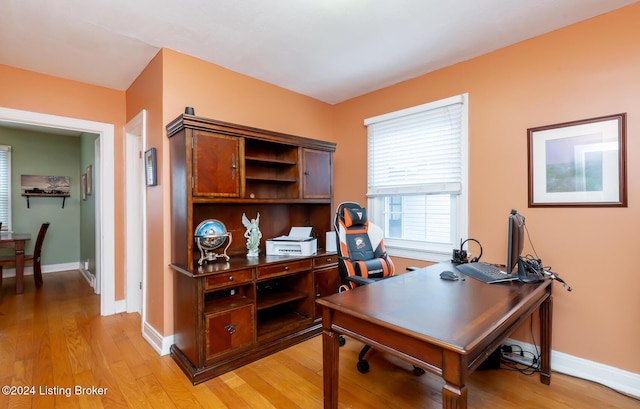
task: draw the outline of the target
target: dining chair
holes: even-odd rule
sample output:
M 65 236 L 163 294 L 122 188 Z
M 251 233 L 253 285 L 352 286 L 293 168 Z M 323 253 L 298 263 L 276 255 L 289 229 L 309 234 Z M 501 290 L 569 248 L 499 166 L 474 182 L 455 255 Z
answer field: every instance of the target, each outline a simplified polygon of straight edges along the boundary
M 41 225 L 36 241 L 33 254 L 31 255 L 25 253 L 24 260 L 24 265 L 32 264 L 33 266 L 34 281 L 37 289 L 38 288 L 42 287 L 43 281 L 41 267 L 41 257 L 42 247 L 46 233 L 50 225 L 50 222 L 46 222 Z M 2 284 L 2 271 L 4 266 L 10 266 L 15 265 L 15 255 L 8 256 L 4 256 L 0 257 L 0 287 Z

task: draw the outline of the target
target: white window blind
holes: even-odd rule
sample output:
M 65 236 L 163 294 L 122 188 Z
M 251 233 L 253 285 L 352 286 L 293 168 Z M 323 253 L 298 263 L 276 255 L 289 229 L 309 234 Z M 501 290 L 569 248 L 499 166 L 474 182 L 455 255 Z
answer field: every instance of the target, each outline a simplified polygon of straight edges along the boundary
M 365 123 L 368 127 L 368 196 L 414 193 L 460 193 L 462 184 L 461 147 L 462 117 L 463 96 L 459 96 L 440 101 L 430 108 L 428 104 L 387 115 L 369 119 Z
M 11 212 L 11 146 L 0 145 L 0 222 L 2 222 L 2 230 L 9 230 L 11 226 L 10 216 Z
M 430 261 L 440 261 L 450 257 L 452 249 L 467 232 L 467 121 L 468 109 L 466 101 L 468 95 L 464 94 L 364 120 L 368 130 L 368 204 L 371 221 L 383 227 L 385 234 L 385 246 L 389 254 Z

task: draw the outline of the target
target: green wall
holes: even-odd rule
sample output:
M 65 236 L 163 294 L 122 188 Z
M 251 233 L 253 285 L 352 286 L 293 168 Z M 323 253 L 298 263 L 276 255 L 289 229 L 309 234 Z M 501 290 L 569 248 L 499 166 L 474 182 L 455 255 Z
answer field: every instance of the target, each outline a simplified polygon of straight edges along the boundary
M 81 154 L 81 138 L 76 136 L 65 136 L 18 129 L 0 127 L 0 144 L 12 146 L 12 215 L 13 231 L 31 233 L 32 239 L 27 245 L 27 252 L 31 253 L 41 224 L 47 220 L 51 223 L 43 247 L 43 265 L 48 265 L 79 262 L 80 258 L 81 228 L 81 202 L 80 189 L 81 175 L 84 171 Z M 30 198 L 30 208 L 27 208 L 27 202 L 21 191 L 21 178 L 22 174 L 39 175 L 70 176 L 71 184 L 71 196 L 66 199 L 64 207 L 62 209 L 62 198 Z

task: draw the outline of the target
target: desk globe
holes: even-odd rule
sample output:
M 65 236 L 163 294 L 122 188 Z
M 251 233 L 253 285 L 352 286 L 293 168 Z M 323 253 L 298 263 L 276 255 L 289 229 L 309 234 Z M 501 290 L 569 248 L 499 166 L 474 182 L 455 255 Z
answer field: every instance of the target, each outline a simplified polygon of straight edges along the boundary
M 227 231 L 225 226 L 221 221 L 214 219 L 207 219 L 200 223 L 195 230 L 194 234 L 194 238 L 201 255 L 198 264 L 201 265 L 205 262 L 210 261 L 214 261 L 218 258 L 224 258 L 229 262 L 229 257 L 226 253 L 232 241 L 231 233 Z M 226 245 L 221 254 L 215 251 L 223 246 L 226 242 Z

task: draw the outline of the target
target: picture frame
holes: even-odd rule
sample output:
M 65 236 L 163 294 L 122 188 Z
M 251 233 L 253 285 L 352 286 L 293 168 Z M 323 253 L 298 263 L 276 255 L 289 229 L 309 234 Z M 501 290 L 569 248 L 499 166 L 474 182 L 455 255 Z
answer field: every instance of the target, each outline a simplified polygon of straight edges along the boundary
M 145 161 L 145 174 L 146 186 L 153 186 L 157 185 L 156 152 L 156 148 L 151 148 L 146 150 L 144 155 Z
M 83 201 L 86 201 L 87 199 L 87 174 L 85 173 L 83 173 L 81 179 L 81 196 Z
M 611 115 L 532 128 L 527 129 L 528 141 L 528 207 L 627 207 L 626 146 L 626 113 Z
M 87 195 L 92 195 L 92 165 L 89 165 L 86 169 L 86 191 Z

